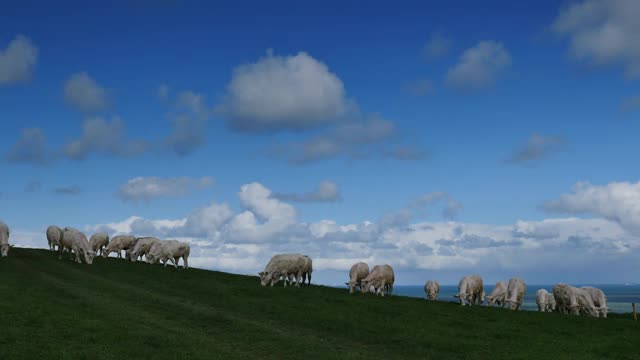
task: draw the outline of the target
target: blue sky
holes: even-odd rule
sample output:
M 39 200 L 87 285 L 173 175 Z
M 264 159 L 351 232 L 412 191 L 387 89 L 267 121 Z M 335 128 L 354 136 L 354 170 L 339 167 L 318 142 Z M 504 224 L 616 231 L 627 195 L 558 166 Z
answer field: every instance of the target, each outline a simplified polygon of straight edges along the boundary
M 199 267 L 251 273 L 276 251 L 302 251 L 315 258 L 319 281 L 338 284 L 352 260 L 397 263 L 400 284 L 420 283 L 433 274 L 450 283 L 468 271 L 485 272 L 491 281 L 517 273 L 538 281 L 612 282 L 637 280 L 640 210 L 632 199 L 640 199 L 636 162 L 639 107 L 640 49 L 632 34 L 640 30 L 640 7 L 633 1 L 581 1 L 507 4 L 502 1 L 429 3 L 419 2 L 324 2 L 320 4 L 244 2 L 153 1 L 139 0 L 86 8 L 83 2 L 63 2 L 54 6 L 28 1 L 3 5 L 0 17 L 0 85 L 1 219 L 14 230 L 14 243 L 44 247 L 43 231 L 49 224 L 70 225 L 90 231 L 140 232 L 192 241 Z M 544 275 L 532 264 L 518 268 L 512 259 L 520 256 L 538 260 L 571 257 L 569 270 L 551 261 Z M 590 274 L 605 266 L 630 270 L 616 275 Z M 523 236 L 519 230 L 525 222 L 528 228 L 556 230 Z M 144 228 L 129 225 L 131 216 L 146 221 Z M 323 220 L 335 223 L 326 231 L 316 232 Z

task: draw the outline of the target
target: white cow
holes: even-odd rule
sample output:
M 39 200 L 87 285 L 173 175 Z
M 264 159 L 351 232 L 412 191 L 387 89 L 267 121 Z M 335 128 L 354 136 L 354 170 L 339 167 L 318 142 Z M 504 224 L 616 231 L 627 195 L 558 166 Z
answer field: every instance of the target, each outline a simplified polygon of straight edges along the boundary
M 377 295 L 383 296 L 387 295 L 391 296 L 393 290 L 393 286 L 395 281 L 395 277 L 393 269 L 390 265 L 385 264 L 383 265 L 376 265 L 367 276 L 361 282 L 361 292 L 365 293 L 369 292 L 372 286 Z
M 10 233 L 8 225 L 2 222 L 0 222 L 0 256 L 3 257 L 7 257 L 8 255 L 9 250 L 11 246 L 9 244 L 9 239 Z
M 520 310 L 524 297 L 526 293 L 526 285 L 524 280 L 519 278 L 510 278 L 507 289 L 507 296 L 504 304 L 513 310 Z
M 607 318 L 608 310 L 609 310 L 606 304 L 607 300 L 605 294 L 601 289 L 593 287 L 588 286 L 582 287 L 582 289 L 588 292 L 592 299 L 594 304 L 598 308 L 599 316 L 603 318 Z
M 553 294 L 556 302 L 557 308 L 562 314 L 568 314 L 579 315 L 583 313 L 587 314 L 593 317 L 599 317 L 599 312 L 594 304 L 590 294 L 586 290 L 578 288 L 565 284 L 556 284 L 553 289 Z
M 279 281 L 281 277 L 285 278 L 284 286 L 286 287 L 289 274 L 295 275 L 296 279 L 296 287 L 300 287 L 300 281 L 308 264 L 307 256 L 300 254 L 279 254 L 273 256 L 268 263 L 263 271 L 259 273 L 261 285 L 266 287 L 267 285 L 274 286 Z
M 113 252 L 117 252 L 117 258 L 122 258 L 122 250 L 126 250 L 134 246 L 136 242 L 137 238 L 131 235 L 119 235 L 114 237 L 113 237 L 102 253 L 102 257 L 106 258 Z
M 312 263 L 312 259 L 309 257 L 305 255 L 305 263 L 301 280 L 303 286 L 305 283 L 305 281 L 308 277 L 308 285 L 310 285 L 312 272 L 313 270 Z M 288 273 L 288 278 L 283 279 L 286 281 L 288 280 L 289 284 L 291 284 L 292 285 L 296 275 L 292 273 Z
M 149 252 L 154 243 L 162 241 L 155 237 L 142 237 L 144 238 L 139 238 L 134 247 L 131 247 L 126 251 L 129 259 L 133 262 L 137 261 L 138 259 L 142 260 L 142 256 L 146 256 Z
M 359 262 L 351 266 L 349 274 L 350 281 L 345 283 L 349 288 L 352 294 L 355 292 L 356 288 L 361 287 L 361 281 L 366 278 L 369 273 L 369 265 L 363 262 Z
M 437 300 L 440 290 L 440 286 L 438 282 L 434 280 L 428 280 L 425 285 L 424 287 L 424 291 L 426 294 L 428 299 L 431 300 Z
M 87 264 L 91 264 L 96 254 L 91 250 L 91 246 L 85 234 L 74 228 L 66 227 L 62 230 L 62 237 L 61 242 L 62 246 L 59 247 L 59 255 L 61 254 L 64 247 L 70 248 L 73 252 L 75 256 L 75 261 L 81 264 L 83 260 Z
M 484 302 L 485 294 L 483 286 L 483 282 L 482 278 L 478 275 L 471 275 L 465 276 L 460 280 L 458 287 L 458 294 L 454 295 L 455 298 L 458 298 L 462 306 L 465 306 L 468 302 L 469 306 L 475 304 L 480 305 Z
M 507 294 L 508 287 L 507 282 L 503 281 L 498 281 L 495 285 L 490 294 L 486 297 L 487 301 L 487 306 L 491 307 L 495 304 L 500 307 L 504 307 Z
M 104 248 L 109 244 L 109 235 L 103 232 L 94 234 L 90 237 L 89 243 L 90 241 L 92 251 L 97 254 L 101 254 L 104 252 Z
M 182 258 L 184 262 L 184 269 L 188 269 L 188 259 L 190 252 L 190 245 L 187 243 L 174 240 L 162 240 L 152 244 L 148 253 L 145 255 L 147 263 L 154 264 L 159 261 L 163 262 L 165 267 L 167 266 L 169 259 L 173 263 L 174 267 L 178 267 L 179 258 Z
M 556 302 L 554 296 L 545 289 L 539 289 L 536 293 L 536 303 L 540 312 L 553 312 L 556 307 Z
M 62 229 L 56 226 L 52 225 L 47 228 L 46 233 L 47 238 L 49 247 L 51 251 L 56 251 L 56 247 L 60 248 L 60 243 L 62 236 Z

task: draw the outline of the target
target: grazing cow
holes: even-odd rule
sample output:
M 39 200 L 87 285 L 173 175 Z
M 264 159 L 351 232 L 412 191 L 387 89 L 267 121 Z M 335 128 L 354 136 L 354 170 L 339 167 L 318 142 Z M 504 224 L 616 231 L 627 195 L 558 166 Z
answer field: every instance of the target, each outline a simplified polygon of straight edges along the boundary
M 296 278 L 296 287 L 300 287 L 300 280 L 302 277 L 309 264 L 307 259 L 311 260 L 307 256 L 300 254 L 279 254 L 273 256 L 268 263 L 263 271 L 259 273 L 261 285 L 266 287 L 267 285 L 274 286 L 283 276 L 285 280 L 284 285 L 286 288 L 289 274 L 293 274 Z
M 7 257 L 8 255 L 9 250 L 11 246 L 9 244 L 9 239 L 10 233 L 9 228 L 5 223 L 1 222 L 0 223 L 0 256 L 3 257 Z
M 554 296 L 545 289 L 539 289 L 536 293 L 536 303 L 540 312 L 553 312 L 556 307 L 556 302 Z
M 96 253 L 91 250 L 91 246 L 85 234 L 74 228 L 69 227 L 65 227 L 62 231 L 61 247 L 59 245 L 59 259 L 64 247 L 70 248 L 73 252 L 75 256 L 75 260 L 78 264 L 84 262 L 91 265 Z
M 190 245 L 187 243 L 174 240 L 161 240 L 163 241 L 154 242 L 151 246 L 148 253 L 146 255 L 146 259 L 147 263 L 154 264 L 159 261 L 163 263 L 165 268 L 170 260 L 176 269 L 178 266 L 179 259 L 182 258 L 184 263 L 184 269 L 188 269 L 188 259 L 190 252 Z
M 305 255 L 305 264 L 303 269 L 302 278 L 302 285 L 306 284 L 305 283 L 305 281 L 308 277 L 308 285 L 310 285 L 312 272 L 313 270 L 312 263 L 312 259 L 309 257 Z M 292 284 L 296 274 L 290 273 L 289 273 L 287 278 L 284 280 L 287 281 L 288 279 L 289 284 Z
M 519 278 L 510 278 L 507 289 L 507 296 L 504 304 L 513 310 L 519 310 L 522 304 L 524 296 L 526 293 L 526 285 L 524 280 Z
M 609 310 L 606 304 L 607 300 L 604 293 L 601 289 L 593 287 L 587 286 L 586 287 L 582 287 L 582 289 L 588 292 L 592 299 L 594 304 L 598 310 L 599 316 L 603 318 L 607 318 L 608 310 Z
M 56 247 L 60 248 L 60 243 L 62 236 L 62 229 L 56 226 L 52 225 L 47 228 L 46 233 L 47 238 L 49 247 L 51 251 L 56 251 Z
M 494 287 L 491 293 L 486 297 L 487 301 L 487 306 L 491 307 L 495 304 L 500 307 L 504 307 L 507 294 L 507 290 L 508 286 L 506 281 L 498 281 Z
M 438 282 L 434 280 L 428 280 L 425 285 L 424 287 L 424 291 L 427 295 L 427 299 L 432 300 L 437 300 L 440 290 L 440 286 Z
M 104 248 L 109 244 L 109 235 L 103 232 L 99 233 L 97 233 L 92 235 L 90 238 L 89 243 L 90 241 L 92 251 L 97 254 L 99 253 L 100 255 L 104 252 Z
M 482 278 L 478 275 L 471 275 L 465 276 L 460 280 L 458 287 L 458 294 L 454 295 L 455 298 L 458 298 L 462 306 L 464 306 L 467 304 L 471 305 L 476 304 L 481 306 L 484 301 L 485 295 L 483 287 L 483 282 Z
M 553 289 L 553 293 L 558 311 L 564 314 L 580 315 L 581 313 L 589 315 L 593 317 L 599 317 L 599 312 L 594 304 L 590 294 L 586 290 L 578 288 L 565 284 L 556 284 Z
M 393 287 L 395 279 L 393 268 L 386 264 L 384 265 L 376 265 L 367 276 L 361 282 L 361 292 L 365 293 L 369 292 L 372 286 L 377 295 L 385 296 L 386 295 L 391 296 L 393 291 Z
M 137 240 L 135 246 L 131 247 L 126 251 L 129 259 L 133 262 L 135 262 L 142 259 L 142 256 L 146 256 L 149 252 L 154 243 L 160 242 L 159 238 L 153 237 L 142 237 Z
M 126 250 L 134 246 L 137 240 L 136 236 L 128 235 L 118 235 L 111 239 L 111 240 L 102 253 L 102 257 L 106 258 L 113 252 L 117 252 L 117 258 L 122 258 L 122 250 Z
M 349 287 L 351 295 L 355 292 L 356 288 L 361 287 L 361 281 L 366 278 L 369 273 L 369 265 L 363 262 L 358 262 L 351 267 L 349 274 L 350 281 L 345 283 Z

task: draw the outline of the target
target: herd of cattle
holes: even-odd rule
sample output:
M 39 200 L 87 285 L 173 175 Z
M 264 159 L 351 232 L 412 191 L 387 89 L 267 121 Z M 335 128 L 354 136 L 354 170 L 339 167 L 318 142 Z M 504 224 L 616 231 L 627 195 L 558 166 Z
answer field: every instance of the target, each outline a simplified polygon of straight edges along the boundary
M 564 314 L 585 315 L 606 318 L 608 311 L 606 304 L 606 297 L 601 289 L 590 287 L 577 288 L 566 284 L 556 284 L 551 293 L 544 289 L 539 289 L 536 293 L 536 302 L 540 312 L 551 312 L 556 311 Z M 305 276 L 311 281 L 312 263 L 310 257 L 300 254 L 281 254 L 272 257 L 263 272 L 259 273 L 262 286 L 274 286 L 280 279 L 284 279 L 284 287 L 295 278 L 297 287 L 304 283 Z M 349 281 L 345 283 L 352 294 L 358 289 L 363 293 L 371 292 L 383 296 L 392 294 L 395 278 L 393 268 L 387 264 L 374 266 L 370 271 L 368 264 L 359 261 L 351 267 L 349 274 Z M 487 306 L 497 306 L 517 310 L 521 308 L 526 291 L 526 285 L 524 280 L 519 278 L 511 278 L 508 283 L 503 281 L 497 282 L 491 293 L 486 298 Z M 483 280 L 479 275 L 470 275 L 462 278 L 458 285 L 458 292 L 454 297 L 458 299 L 461 305 L 482 305 L 485 301 L 485 296 Z M 428 280 L 423 288 L 428 300 L 437 300 L 440 290 L 440 284 L 434 280 Z
M 125 258 L 135 262 L 144 258 L 147 263 L 154 264 L 160 262 L 166 267 L 170 260 L 176 268 L 181 257 L 184 263 L 184 268 L 188 269 L 189 244 L 175 240 L 163 240 L 153 237 L 138 237 L 130 235 L 119 235 L 110 239 L 107 233 L 93 234 L 89 239 L 79 230 L 69 227 L 49 226 L 46 231 L 46 235 L 50 250 L 57 251 L 59 260 L 65 251 L 69 252 L 72 259 L 79 263 L 92 264 L 94 258 L 97 254 L 105 258 L 115 252 L 120 259 L 125 251 Z M 556 311 L 564 314 L 584 315 L 607 318 L 606 296 L 601 289 L 590 287 L 577 288 L 566 284 L 556 284 L 551 293 L 544 289 L 536 291 L 536 301 L 539 311 L 544 312 Z M 306 282 L 310 286 L 313 267 L 311 258 L 302 254 L 280 254 L 272 257 L 263 271 L 259 273 L 261 286 L 273 286 L 283 278 L 285 287 L 295 281 L 295 286 L 299 287 Z M 349 282 L 345 283 L 352 294 L 359 288 L 362 293 L 370 292 L 383 296 L 392 294 L 395 278 L 393 268 L 387 264 L 374 266 L 370 271 L 368 264 L 361 262 L 352 265 L 349 274 Z M 486 298 L 488 306 L 506 307 L 513 310 L 520 310 L 526 291 L 525 281 L 519 278 L 511 278 L 509 282 L 499 281 Z M 483 280 L 479 275 L 470 275 L 462 278 L 458 285 L 458 292 L 454 297 L 458 299 L 461 305 L 482 305 L 485 301 L 485 296 Z M 9 250 L 9 227 L 0 221 L 0 256 L 7 257 Z M 441 288 L 437 281 L 428 280 L 423 288 L 429 300 L 437 300 Z
M 189 244 L 175 240 L 163 240 L 153 237 L 138 237 L 130 235 L 118 235 L 109 240 L 109 235 L 105 233 L 95 233 L 88 240 L 85 234 L 78 230 L 70 227 L 60 228 L 56 226 L 49 226 L 46 231 L 46 235 L 49 247 L 53 251 L 57 251 L 59 260 L 65 251 L 71 253 L 72 259 L 79 263 L 92 264 L 94 257 L 98 255 L 106 258 L 112 253 L 116 253 L 118 258 L 122 258 L 122 254 L 124 250 L 125 258 L 134 262 L 144 258 L 147 263 L 154 264 L 160 261 L 166 267 L 170 260 L 176 268 L 180 259 L 183 258 L 184 268 L 187 269 L 190 250 Z

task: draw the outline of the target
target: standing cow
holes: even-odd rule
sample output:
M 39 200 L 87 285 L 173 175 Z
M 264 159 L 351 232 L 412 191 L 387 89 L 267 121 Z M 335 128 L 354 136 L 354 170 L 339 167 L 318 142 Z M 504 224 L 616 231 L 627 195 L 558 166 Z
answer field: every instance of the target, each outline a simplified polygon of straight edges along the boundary
M 274 286 L 279 281 L 281 277 L 285 278 L 284 286 L 286 287 L 289 276 L 289 274 L 294 274 L 296 278 L 296 287 L 300 287 L 300 281 L 308 264 L 307 256 L 300 254 L 279 254 L 273 256 L 268 263 L 263 271 L 259 273 L 261 286 L 268 286 L 266 285 Z
M 506 306 L 513 310 L 520 310 L 524 297 L 526 293 L 526 285 L 524 280 L 519 278 L 510 278 L 507 289 L 507 296 L 505 302 Z
M 9 239 L 10 233 L 8 225 L 2 222 L 0 222 L 0 256 L 3 257 L 7 257 L 8 255 L 9 250 L 11 246 L 9 244 Z
M 97 233 L 92 235 L 90 238 L 89 243 L 90 241 L 92 251 L 97 254 L 102 255 L 104 251 L 104 249 L 109 243 L 109 235 L 103 232 L 99 233 Z
M 578 288 L 565 284 L 560 283 L 555 285 L 553 288 L 553 293 L 558 311 L 563 314 L 567 314 L 580 315 L 581 313 L 585 313 L 593 317 L 599 317 L 599 312 L 595 305 L 591 296 L 586 290 Z
M 122 258 L 122 250 L 127 250 L 130 248 L 135 246 L 137 238 L 131 235 L 118 235 L 111 239 L 110 243 L 106 247 L 102 254 L 102 257 L 106 258 L 113 252 L 117 252 L 117 258 Z M 128 256 L 128 254 L 125 255 Z
M 495 304 L 500 307 L 504 307 L 507 294 L 507 290 L 508 286 L 505 281 L 498 281 L 494 287 L 491 293 L 486 297 L 487 301 L 487 306 L 491 307 Z
M 176 240 L 162 240 L 164 241 L 154 242 L 146 256 L 147 263 L 154 264 L 159 261 L 163 262 L 165 268 L 167 265 L 170 259 L 173 264 L 176 269 L 178 266 L 179 259 L 182 258 L 184 263 L 184 270 L 188 269 L 188 259 L 190 252 L 190 246 L 188 243 L 180 242 Z
M 142 237 L 144 238 L 139 238 L 134 247 L 130 247 L 127 251 L 126 249 L 127 256 L 132 262 L 136 262 L 138 259 L 142 260 L 142 256 L 146 257 L 151 249 L 152 245 L 161 241 L 157 238 L 153 237 Z
M 386 295 L 391 296 L 395 279 L 393 268 L 389 265 L 385 264 L 386 265 L 376 265 L 371 271 L 366 278 L 361 281 L 361 292 L 365 293 L 369 292 L 372 286 L 377 295 L 382 295 L 383 297 Z
M 344 283 L 349 287 L 351 295 L 356 291 L 356 288 L 361 288 L 361 281 L 367 277 L 369 273 L 369 265 L 363 262 L 358 262 L 351 267 L 349 274 L 349 282 Z
M 556 307 L 556 302 L 554 296 L 545 289 L 539 289 L 536 293 L 536 303 L 540 312 L 553 312 Z
M 440 286 L 438 282 L 434 280 L 428 280 L 425 285 L 424 288 L 424 292 L 426 293 L 427 299 L 432 300 L 437 300 L 440 290 Z
M 598 311 L 600 317 L 607 318 L 608 308 L 606 304 L 607 300 L 605 294 L 601 289 L 593 287 L 587 286 L 581 288 L 586 291 L 591 296 L 592 300 Z
M 74 228 L 66 227 L 62 231 L 62 237 L 58 251 L 60 260 L 64 248 L 70 249 L 74 254 L 75 258 L 74 260 L 78 263 L 82 263 L 83 261 L 87 264 L 92 264 L 95 253 L 93 252 L 85 234 Z
M 458 287 L 458 294 L 454 295 L 454 297 L 459 299 L 461 305 L 464 306 L 468 304 L 471 305 L 475 304 L 482 305 L 484 301 L 485 295 L 483 284 L 483 279 L 478 275 L 469 275 L 463 277 L 460 281 Z
M 56 251 L 56 247 L 59 249 L 62 236 L 62 229 L 56 226 L 52 225 L 47 228 L 46 233 L 48 243 L 50 250 L 54 251 L 55 252 Z

